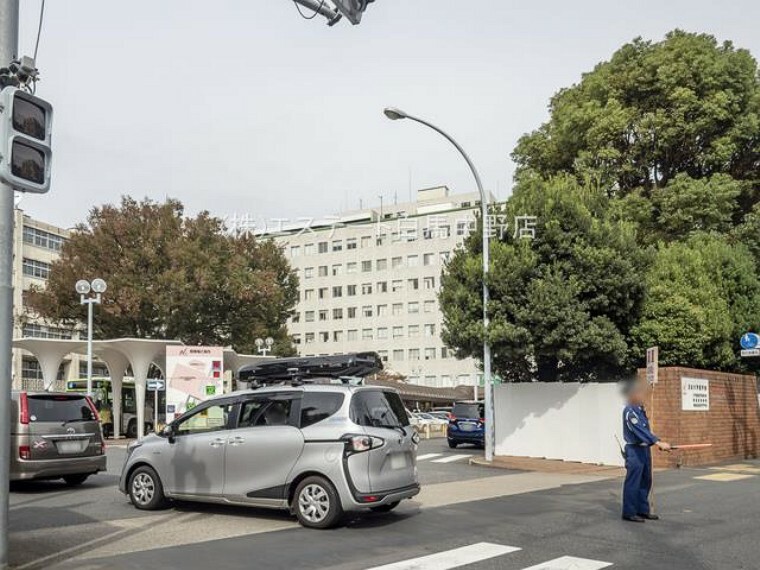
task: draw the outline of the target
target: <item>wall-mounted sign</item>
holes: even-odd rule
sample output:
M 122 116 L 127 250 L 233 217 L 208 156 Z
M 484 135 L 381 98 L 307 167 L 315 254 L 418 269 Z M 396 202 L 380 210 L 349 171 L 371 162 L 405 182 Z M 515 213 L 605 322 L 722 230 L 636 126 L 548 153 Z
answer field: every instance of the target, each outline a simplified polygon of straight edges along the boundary
M 169 423 L 182 414 L 206 399 L 223 393 L 223 347 L 185 346 L 168 346 L 166 356 L 166 405 L 166 422 Z
M 709 390 L 709 380 L 685 377 L 681 377 L 682 411 L 709 411 L 710 407 Z
M 649 385 L 654 385 L 658 383 L 658 347 L 656 346 L 647 349 L 646 354 L 646 374 Z

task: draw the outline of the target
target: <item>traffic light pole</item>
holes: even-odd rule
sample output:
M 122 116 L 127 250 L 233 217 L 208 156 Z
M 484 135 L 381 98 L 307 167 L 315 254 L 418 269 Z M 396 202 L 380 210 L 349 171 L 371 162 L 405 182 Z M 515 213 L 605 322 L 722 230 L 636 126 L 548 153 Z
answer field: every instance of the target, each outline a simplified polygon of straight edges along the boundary
M 12 275 L 13 270 L 14 200 L 14 191 L 12 187 L 0 181 L 0 570 L 8 569 L 9 501 L 10 436 L 10 418 L 12 374 L 13 299 Z M 7 66 L 17 57 L 19 18 L 19 0 L 0 0 L 0 66 Z M 0 160 L 8 160 L 8 157 L 0 157 Z

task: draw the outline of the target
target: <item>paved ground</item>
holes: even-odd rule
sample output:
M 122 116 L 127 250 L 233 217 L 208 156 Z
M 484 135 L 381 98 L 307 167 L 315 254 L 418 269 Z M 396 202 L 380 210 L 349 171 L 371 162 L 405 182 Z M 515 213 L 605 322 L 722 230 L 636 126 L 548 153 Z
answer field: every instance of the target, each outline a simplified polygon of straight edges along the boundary
M 185 504 L 156 514 L 137 511 L 114 489 L 124 450 L 109 449 L 109 472 L 73 491 L 55 483 L 36 484 L 11 494 L 12 563 L 23 568 L 68 568 L 82 570 L 159 567 L 163 569 L 224 568 L 314 569 L 331 567 L 340 570 L 441 570 L 445 568 L 591 570 L 602 568 L 757 569 L 760 550 L 756 530 L 760 521 L 760 463 L 745 463 L 718 469 L 672 471 L 657 475 L 657 501 L 663 521 L 635 525 L 619 521 L 620 480 L 569 474 L 551 474 L 508 471 L 468 465 L 470 456 L 481 452 L 465 449 L 449 450 L 440 439 L 421 443 L 419 469 L 424 489 L 416 502 L 408 501 L 392 514 L 355 517 L 336 531 L 312 531 L 299 528 L 287 514 L 260 510 Z

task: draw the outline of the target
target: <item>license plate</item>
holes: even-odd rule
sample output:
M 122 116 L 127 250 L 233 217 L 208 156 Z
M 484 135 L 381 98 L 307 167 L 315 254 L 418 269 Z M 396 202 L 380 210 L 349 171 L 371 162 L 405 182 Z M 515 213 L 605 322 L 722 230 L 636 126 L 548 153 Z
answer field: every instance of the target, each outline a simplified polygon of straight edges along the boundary
M 79 441 L 60 441 L 56 443 L 57 449 L 60 454 L 73 454 L 80 453 L 83 449 L 87 442 Z
M 406 468 L 407 464 L 407 459 L 406 454 L 395 454 L 391 455 L 391 459 L 390 463 L 392 469 L 401 469 Z
M 476 429 L 476 425 L 474 423 L 464 422 L 459 424 L 459 428 L 463 431 L 473 431 Z

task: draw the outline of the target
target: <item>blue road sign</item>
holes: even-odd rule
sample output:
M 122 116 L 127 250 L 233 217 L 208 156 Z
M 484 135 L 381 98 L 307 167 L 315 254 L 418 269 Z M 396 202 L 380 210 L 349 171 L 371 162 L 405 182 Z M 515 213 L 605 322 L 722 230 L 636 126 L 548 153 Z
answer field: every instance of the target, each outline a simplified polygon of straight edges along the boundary
M 746 350 L 754 349 L 760 347 L 760 335 L 755 333 L 749 332 L 742 335 L 740 341 L 741 347 Z

